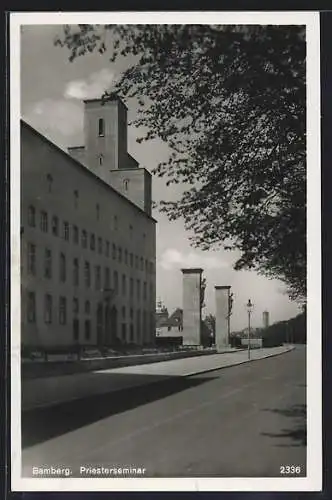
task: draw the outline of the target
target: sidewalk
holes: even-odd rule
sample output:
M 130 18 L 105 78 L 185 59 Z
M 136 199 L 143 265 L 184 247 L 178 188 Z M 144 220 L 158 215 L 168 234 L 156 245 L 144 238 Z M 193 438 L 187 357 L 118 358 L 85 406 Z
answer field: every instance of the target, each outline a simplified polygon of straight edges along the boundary
M 212 354 L 208 356 L 200 356 L 134 366 L 130 366 L 70 375 L 64 375 L 60 377 L 52 377 L 22 380 L 22 411 L 54 405 L 99 394 L 105 394 L 120 390 L 163 381 L 175 377 L 186 377 L 248 362 L 248 352 L 244 351 L 216 354 Z M 292 350 L 294 346 L 282 346 L 271 348 L 264 348 L 251 351 L 251 361 L 262 359 L 284 353 Z

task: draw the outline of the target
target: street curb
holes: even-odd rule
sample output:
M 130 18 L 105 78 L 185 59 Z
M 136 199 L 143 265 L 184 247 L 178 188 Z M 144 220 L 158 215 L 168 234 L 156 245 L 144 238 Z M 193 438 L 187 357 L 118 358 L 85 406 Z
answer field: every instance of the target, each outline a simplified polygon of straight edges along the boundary
M 63 405 L 76 403 L 96 397 L 100 397 L 113 394 L 117 394 L 124 391 L 138 389 L 144 387 L 150 387 L 157 384 L 167 383 L 171 380 L 159 379 L 145 384 L 134 386 L 130 386 L 122 388 L 107 392 L 103 392 L 86 396 L 75 398 L 69 400 L 59 401 L 55 403 L 31 407 L 32 408 L 21 408 L 22 413 L 27 413 L 37 411 L 49 410 L 54 409 Z M 284 351 L 277 353 L 270 354 L 262 358 L 253 359 L 241 361 L 241 362 L 225 366 L 221 366 L 198 371 L 183 375 L 176 375 L 169 377 L 175 379 L 179 379 L 179 380 L 197 375 L 216 371 L 242 365 L 246 363 L 250 363 L 255 361 L 259 361 L 284 354 L 285 354 L 294 350 L 295 346 Z
M 257 361 L 259 361 L 273 357 L 275 357 L 293 351 L 296 347 L 292 347 L 282 352 L 270 354 L 261 358 L 251 359 L 247 359 L 238 363 L 233 364 L 225 366 L 223 366 L 212 368 L 190 373 L 191 374 L 184 375 L 181 377 L 188 377 L 205 373 L 207 373 L 223 369 L 229 368 L 240 365 Z

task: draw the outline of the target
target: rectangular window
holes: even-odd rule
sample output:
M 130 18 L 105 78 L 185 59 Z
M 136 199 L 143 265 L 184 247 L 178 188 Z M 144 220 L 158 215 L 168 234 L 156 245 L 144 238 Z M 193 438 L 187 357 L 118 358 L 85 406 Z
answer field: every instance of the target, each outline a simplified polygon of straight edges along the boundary
M 89 262 L 86 261 L 85 263 L 84 272 L 85 285 L 88 289 L 89 288 L 91 283 L 90 266 Z
M 152 299 L 153 295 L 153 285 L 154 284 L 150 283 L 150 301 Z
M 122 318 L 125 319 L 126 315 L 126 307 L 124 306 L 122 306 Z
M 79 230 L 77 226 L 75 224 L 73 227 L 73 240 L 74 244 L 78 244 L 79 242 Z
M 44 319 L 45 323 L 49 324 L 52 323 L 52 297 L 50 294 L 46 294 L 44 298 Z
M 128 260 L 128 253 L 127 249 L 125 249 L 124 254 L 124 261 L 127 266 Z
M 60 282 L 65 282 L 66 280 L 66 258 L 64 254 L 62 252 L 60 255 L 59 272 L 59 276 Z
M 33 275 L 37 274 L 36 273 L 36 245 L 29 243 L 28 242 L 27 255 L 27 268 L 28 274 Z
M 47 232 L 48 230 L 48 216 L 47 212 L 43 211 L 40 214 L 40 228 L 42 232 Z
M 78 258 L 74 258 L 73 263 L 73 285 L 75 286 L 79 286 L 79 262 Z
M 90 340 L 91 332 L 91 325 L 90 320 L 86 319 L 88 320 L 85 320 L 85 338 L 86 340 Z
M 51 279 L 52 277 L 52 257 L 51 250 L 49 249 L 45 249 L 45 253 L 44 270 L 44 277 L 48 279 Z
M 59 220 L 57 216 L 53 216 L 52 219 L 52 233 L 54 236 L 58 236 L 59 232 Z
M 110 243 L 111 242 L 107 241 L 105 243 L 105 251 L 106 257 L 109 257 L 110 255 Z
M 67 320 L 67 307 L 66 298 L 64 297 L 60 297 L 59 300 L 59 324 L 61 325 L 65 325 Z
M 145 258 L 145 272 L 148 273 L 148 262 Z
M 95 290 L 100 290 L 101 288 L 101 269 L 100 265 L 96 265 L 98 266 L 95 266 Z
M 134 283 L 133 278 L 130 278 L 130 298 L 133 298 L 134 292 Z
M 90 313 L 90 302 L 91 301 L 87 300 L 85 302 L 85 314 L 89 315 Z
M 104 135 L 104 120 L 103 118 L 99 118 L 98 123 L 98 133 L 99 137 L 103 137 Z
M 30 323 L 35 323 L 36 321 L 36 297 L 35 292 L 28 292 L 27 297 L 27 321 Z
M 144 282 L 143 287 L 143 300 L 146 300 L 147 298 L 147 282 Z
M 95 235 L 92 233 L 90 236 L 90 249 L 94 251 L 95 249 Z
M 115 292 L 118 292 L 119 285 L 118 284 L 118 272 L 116 271 L 114 271 L 114 288 Z
M 118 247 L 118 260 L 121 264 L 122 260 L 122 248 L 120 247 Z
M 135 256 L 135 268 L 138 269 L 139 267 L 139 261 L 138 256 Z
M 137 283 L 137 299 L 140 299 L 140 281 L 138 278 Z
M 133 226 L 131 225 L 129 225 L 129 231 L 130 239 L 132 239 L 133 235 Z
M 110 269 L 107 267 L 105 267 L 104 283 L 104 287 L 105 289 L 109 289 L 110 287 Z
M 85 250 L 87 247 L 87 232 L 86 230 L 82 230 L 82 237 L 81 235 L 82 241 L 82 246 Z
M 117 230 L 118 228 L 118 218 L 115 214 L 114 216 L 113 219 L 114 226 L 114 230 Z
M 144 261 L 142 256 L 140 259 L 140 268 L 142 272 L 144 268 Z
M 122 275 L 122 293 L 125 297 L 126 293 L 126 276 L 124 275 Z
M 116 258 L 116 246 L 113 242 L 112 249 L 112 255 L 114 261 Z
M 98 237 L 98 253 L 101 254 L 102 254 L 102 238 L 100 237 Z
M 28 208 L 28 225 L 31 227 L 35 227 L 36 223 L 36 219 L 35 214 L 36 214 L 35 207 L 31 205 Z
M 130 253 L 130 267 L 133 267 L 133 255 L 134 254 Z
M 69 241 L 69 223 L 66 221 L 64 221 L 63 224 L 63 239 L 67 241 Z
M 73 298 L 73 312 L 74 314 L 78 314 L 79 312 L 79 302 L 78 298 Z

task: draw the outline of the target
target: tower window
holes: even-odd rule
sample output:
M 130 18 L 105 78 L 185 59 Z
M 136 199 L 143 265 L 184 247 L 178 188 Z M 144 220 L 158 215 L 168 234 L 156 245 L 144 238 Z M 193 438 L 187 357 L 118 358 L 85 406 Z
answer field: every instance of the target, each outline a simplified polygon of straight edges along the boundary
M 102 166 L 103 164 L 103 155 L 101 154 L 98 156 L 99 166 Z
M 104 121 L 101 117 L 98 122 L 98 133 L 99 137 L 104 137 Z
M 125 192 L 126 191 L 128 191 L 129 187 L 129 179 L 125 179 L 123 182 Z

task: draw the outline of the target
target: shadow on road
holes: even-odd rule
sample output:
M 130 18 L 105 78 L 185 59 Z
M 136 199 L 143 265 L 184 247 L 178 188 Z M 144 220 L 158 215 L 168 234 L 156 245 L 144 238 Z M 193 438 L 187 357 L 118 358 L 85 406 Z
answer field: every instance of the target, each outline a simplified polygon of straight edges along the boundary
M 145 383 L 137 387 L 124 388 L 115 392 L 111 392 L 60 404 L 50 407 L 30 410 L 22 412 L 22 447 L 25 448 L 71 431 L 105 418 L 171 395 L 212 380 L 216 377 L 194 378 L 165 376 L 155 384 L 150 376 L 144 375 Z M 124 377 L 127 375 L 117 375 L 117 377 Z M 136 377 L 143 378 L 140 374 Z M 95 374 L 100 376 L 105 374 Z
M 261 432 L 261 435 L 274 438 L 285 439 L 289 442 L 280 444 L 279 442 L 276 446 L 280 447 L 305 447 L 307 439 L 306 412 L 306 404 L 301 404 L 299 405 L 293 405 L 292 407 L 284 409 L 265 409 L 265 411 L 273 412 L 281 416 L 287 417 L 292 420 L 288 421 L 289 426 L 278 433 Z

